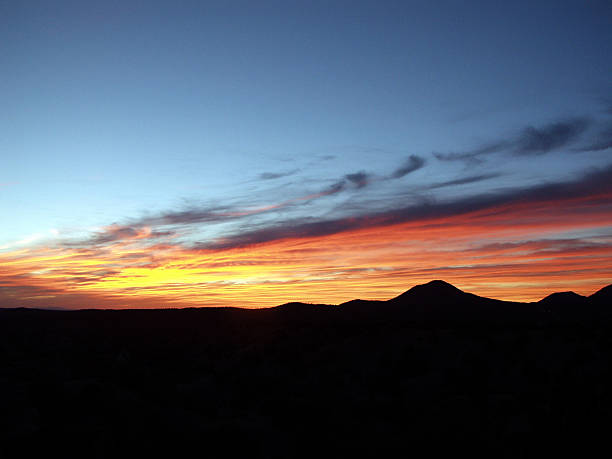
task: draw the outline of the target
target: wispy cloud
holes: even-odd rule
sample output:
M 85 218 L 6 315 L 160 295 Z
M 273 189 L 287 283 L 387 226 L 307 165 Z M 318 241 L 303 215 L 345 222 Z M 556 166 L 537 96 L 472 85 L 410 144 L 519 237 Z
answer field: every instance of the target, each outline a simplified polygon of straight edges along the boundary
M 195 205 L 185 208 L 176 210 L 172 209 L 155 214 L 130 219 L 124 224 L 115 223 L 96 232 L 89 238 L 82 240 L 65 241 L 64 246 L 94 246 L 129 240 L 147 240 L 151 241 L 176 236 L 175 228 L 188 227 L 194 227 L 245 220 L 258 215 L 275 212 L 313 202 L 315 200 L 335 195 L 348 190 L 361 191 L 375 181 L 387 180 L 364 170 L 346 174 L 331 184 L 317 191 L 303 194 L 285 200 L 263 204 L 255 202 L 240 202 L 233 204 L 219 204 Z M 424 166 L 426 160 L 416 155 L 412 155 L 388 178 L 400 178 Z M 264 173 L 259 178 L 266 180 L 295 173 L 298 169 L 280 174 Z M 467 180 L 474 181 L 474 177 Z
M 545 184 L 523 189 L 514 189 L 498 193 L 489 193 L 466 197 L 447 202 L 426 202 L 422 204 L 398 207 L 381 213 L 371 213 L 321 221 L 308 218 L 296 219 L 253 231 L 229 235 L 216 241 L 199 244 L 199 248 L 218 249 L 225 249 L 233 247 L 241 247 L 273 241 L 279 239 L 317 237 L 365 228 L 388 226 L 420 219 L 446 217 L 493 208 L 509 204 L 549 201 L 563 201 L 592 196 L 605 195 L 605 199 L 610 199 L 612 192 L 612 165 L 602 170 L 588 173 L 576 180 Z
M 296 174 L 301 169 L 294 169 L 292 170 L 280 172 L 264 172 L 258 175 L 259 180 L 272 180 L 289 176 Z
M 371 178 L 370 175 L 363 171 L 346 175 L 345 178 L 358 189 L 363 188 L 368 185 Z
M 442 153 L 434 152 L 433 154 L 439 161 L 464 161 L 470 163 L 478 163 L 483 161 L 481 157 L 494 153 L 502 151 L 508 147 L 508 143 L 505 141 L 499 141 L 499 142 L 488 144 L 475 149 L 461 152 Z
M 427 187 L 429 189 L 434 189 L 451 186 L 467 184 L 474 183 L 482 181 L 489 180 L 493 178 L 497 178 L 503 175 L 502 173 L 487 173 L 489 174 L 484 174 L 469 176 L 452 180 L 432 184 Z
M 521 155 L 536 155 L 546 153 L 558 149 L 567 145 L 576 140 L 586 129 L 590 125 L 590 121 L 584 118 L 578 118 L 550 124 L 539 128 L 531 126 L 525 128 L 515 141 L 516 146 L 515 153 Z
M 581 136 L 592 123 L 588 118 L 573 118 L 566 120 L 560 121 L 539 127 L 529 126 L 525 127 L 517 134 L 509 139 L 502 139 L 488 143 L 472 150 L 457 152 L 443 153 L 435 152 L 434 156 L 441 161 L 462 161 L 468 163 L 475 163 L 482 162 L 486 156 L 500 152 L 505 152 L 512 155 L 521 156 L 531 156 L 540 155 L 563 148 L 578 140 Z
M 280 221 L 280 214 L 276 214 L 273 221 L 254 223 L 249 218 L 266 213 L 280 211 L 285 208 L 340 193 L 348 189 L 362 190 L 372 181 L 372 175 L 363 171 L 345 175 L 342 179 L 316 193 L 307 194 L 273 204 L 245 208 L 237 206 L 210 206 L 163 212 L 157 215 L 133 219 L 127 224 L 112 224 L 85 240 L 65 242 L 64 246 L 79 247 L 98 246 L 121 241 L 138 241 L 150 243 L 158 243 L 172 238 L 183 229 L 191 228 L 195 235 L 200 226 L 233 221 L 241 224 L 234 229 L 226 228 L 223 238 L 201 240 L 195 246 L 200 249 L 219 250 L 265 243 L 281 239 L 318 237 L 366 228 L 382 227 L 421 219 L 447 217 L 506 205 L 516 202 L 534 202 L 548 200 L 562 200 L 597 194 L 612 194 L 612 165 L 601 170 L 589 173 L 575 180 L 544 184 L 527 188 L 515 188 L 495 193 L 486 193 L 438 202 L 431 196 L 415 204 L 405 205 L 405 198 L 399 195 L 395 198 L 388 198 L 383 202 L 363 207 L 346 207 L 348 214 L 333 219 L 322 219 L 304 216 Z M 424 189 L 434 189 L 478 182 L 499 177 L 501 172 L 468 176 L 429 185 Z
M 593 151 L 601 151 L 612 148 L 612 124 L 609 124 L 608 126 L 600 130 L 595 134 L 591 140 L 591 143 L 586 146 L 587 147 L 578 148 L 577 151 L 588 152 Z
M 390 177 L 394 179 L 402 178 L 403 177 L 425 166 L 426 162 L 425 158 L 421 157 L 417 155 L 410 155 L 404 162 L 404 163 L 393 172 Z

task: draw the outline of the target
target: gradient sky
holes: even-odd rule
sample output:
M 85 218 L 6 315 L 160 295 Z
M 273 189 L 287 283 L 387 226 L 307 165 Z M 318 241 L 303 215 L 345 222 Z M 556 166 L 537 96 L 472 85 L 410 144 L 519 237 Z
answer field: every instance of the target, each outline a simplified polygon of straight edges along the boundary
M 497 298 L 530 301 L 560 289 L 589 294 L 612 281 L 612 4 L 608 1 L 448 2 L 426 1 L 132 2 L 124 1 L 0 2 L 0 216 L 0 306 L 52 307 L 269 306 L 292 300 L 337 303 L 354 298 L 387 299 L 417 284 L 440 277 L 468 291 Z

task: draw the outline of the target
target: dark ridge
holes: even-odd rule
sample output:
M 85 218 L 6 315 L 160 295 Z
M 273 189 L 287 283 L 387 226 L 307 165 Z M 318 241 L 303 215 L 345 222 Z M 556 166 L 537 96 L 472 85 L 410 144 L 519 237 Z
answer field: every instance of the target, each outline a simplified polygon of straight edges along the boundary
M 377 314 L 378 315 L 383 315 L 390 312 L 389 301 L 368 300 L 354 299 L 341 304 L 337 307 L 341 314 L 343 313 L 349 314 L 352 316 L 360 316 Z
M 464 292 L 451 284 L 441 280 L 434 280 L 425 284 L 417 285 L 397 297 L 388 301 L 402 301 L 409 298 L 412 300 L 420 299 L 446 299 L 455 297 L 456 298 L 465 295 L 471 295 Z
M 560 320 L 565 322 L 575 320 L 592 320 L 594 316 L 593 308 L 590 307 L 588 298 L 571 291 L 557 292 L 549 295 L 535 304 L 541 307 L 544 313 L 552 320 Z
M 599 319 L 612 320 L 612 307 L 609 306 L 612 305 L 612 284 L 604 287 L 588 297 L 589 304 L 593 310 L 593 314 Z
M 306 303 L 300 302 L 290 302 L 284 304 L 264 309 L 271 310 L 281 310 L 294 311 L 309 310 L 314 308 L 317 309 L 333 308 L 333 305 L 321 304 Z
M 440 280 L 435 280 L 424 284 L 415 286 L 402 294 L 387 301 L 353 300 L 340 305 L 340 310 L 355 315 L 367 315 L 372 318 L 380 319 L 391 318 L 414 321 L 455 322 L 492 321 L 498 322 L 509 321 L 538 320 L 539 309 L 528 304 L 502 301 L 478 296 L 461 290 L 447 282 Z
M 317 304 L 297 302 L 290 302 L 278 306 L 261 309 L 253 309 L 253 311 L 267 311 L 261 314 L 267 314 L 280 315 L 287 319 L 293 319 L 310 318 L 326 311 L 330 311 L 336 308 L 336 306 L 323 304 Z
M 586 301 L 587 297 L 578 294 L 572 291 L 567 291 L 565 292 L 557 292 L 549 295 L 542 299 L 538 302 L 546 305 L 561 304 L 565 304 L 578 303 Z
M 601 301 L 607 301 L 612 302 L 612 284 L 609 284 L 611 285 L 606 286 L 589 296 L 588 298 L 592 300 Z

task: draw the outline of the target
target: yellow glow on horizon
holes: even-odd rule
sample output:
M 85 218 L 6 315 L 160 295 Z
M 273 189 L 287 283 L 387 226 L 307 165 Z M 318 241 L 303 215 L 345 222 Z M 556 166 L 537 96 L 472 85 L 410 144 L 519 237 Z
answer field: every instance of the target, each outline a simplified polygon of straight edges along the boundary
M 337 304 L 354 298 L 387 299 L 396 296 L 414 285 L 441 278 L 466 291 L 495 298 L 519 301 L 535 301 L 554 291 L 571 290 L 587 295 L 612 282 L 612 235 L 605 242 L 574 246 L 562 243 L 563 232 L 597 228 L 610 230 L 612 217 L 605 206 L 600 212 L 591 212 L 587 219 L 567 218 L 568 207 L 541 204 L 534 206 L 506 206 L 495 212 L 476 212 L 456 217 L 433 218 L 390 226 L 366 228 L 327 236 L 281 240 L 244 247 L 219 250 L 195 250 L 176 245 L 146 245 L 150 229 L 139 232 L 128 239 L 111 242 L 99 247 L 29 247 L 0 253 L 0 278 L 6 290 L 1 305 L 66 305 L 73 307 L 221 306 L 262 307 L 295 301 Z

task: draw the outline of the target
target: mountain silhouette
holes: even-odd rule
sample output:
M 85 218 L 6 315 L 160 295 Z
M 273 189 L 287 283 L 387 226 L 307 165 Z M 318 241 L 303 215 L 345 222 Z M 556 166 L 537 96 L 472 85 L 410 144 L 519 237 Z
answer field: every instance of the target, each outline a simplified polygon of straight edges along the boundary
M 572 291 L 568 291 L 564 292 L 558 292 L 551 294 L 539 301 L 539 303 L 546 304 L 561 304 L 578 303 L 587 300 L 587 297 L 578 294 Z
M 479 296 L 462 290 L 443 280 L 434 280 L 427 283 L 414 286 L 398 296 L 385 301 L 356 299 L 340 304 L 336 309 L 337 315 L 345 315 L 396 318 L 421 321 L 451 321 L 455 322 L 478 321 L 493 321 L 497 322 L 510 321 L 582 320 L 608 316 L 612 317 L 612 312 L 605 306 L 612 303 L 612 284 L 587 297 L 570 291 L 553 293 L 536 302 L 526 303 L 500 300 Z
M 442 280 L 433 280 L 425 284 L 417 285 L 390 301 L 402 301 L 429 300 L 433 298 L 440 299 L 458 299 L 468 295 L 475 296 L 464 292 L 451 284 Z
M 579 319 L 590 317 L 593 315 L 593 309 L 588 303 L 588 298 L 571 291 L 553 293 L 540 300 L 537 305 L 542 308 L 544 313 L 558 320 Z
M 491 320 L 497 321 L 522 319 L 526 319 L 538 313 L 538 309 L 529 304 L 503 301 L 479 296 L 471 293 L 465 292 L 449 283 L 441 280 L 434 280 L 425 284 L 417 285 L 396 297 L 386 301 L 353 300 L 340 305 L 340 310 L 350 310 L 351 313 L 398 317 L 409 320 L 426 321 L 458 321 Z
M 612 320 L 612 308 L 609 306 L 612 305 L 612 283 L 594 293 L 588 297 L 588 302 L 593 311 L 592 314 L 596 317 L 601 319 Z
M 606 286 L 589 296 L 589 300 L 599 302 L 608 302 L 608 304 L 612 304 L 612 283 L 611 285 Z

